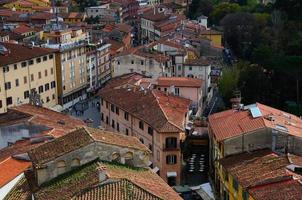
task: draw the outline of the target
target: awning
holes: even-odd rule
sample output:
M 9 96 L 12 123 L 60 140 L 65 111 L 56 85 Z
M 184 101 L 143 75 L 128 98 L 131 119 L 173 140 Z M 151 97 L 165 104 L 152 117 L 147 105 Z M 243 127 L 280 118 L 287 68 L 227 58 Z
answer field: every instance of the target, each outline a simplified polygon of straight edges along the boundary
M 176 177 L 177 175 L 177 173 L 175 172 L 167 172 L 167 177 Z
M 156 173 L 160 170 L 158 169 L 160 168 L 156 167 L 151 170 L 155 173 Z

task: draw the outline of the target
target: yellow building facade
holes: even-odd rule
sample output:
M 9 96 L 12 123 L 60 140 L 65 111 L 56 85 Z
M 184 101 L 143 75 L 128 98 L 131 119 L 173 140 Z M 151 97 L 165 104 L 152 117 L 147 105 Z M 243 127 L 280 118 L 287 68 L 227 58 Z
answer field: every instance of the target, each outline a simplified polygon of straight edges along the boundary
M 31 95 L 35 93 L 39 94 L 43 106 L 49 108 L 54 107 L 57 103 L 56 76 L 56 71 L 55 52 L 54 50 L 36 47 L 32 47 L 15 44 L 1 43 L 0 66 L 1 67 L 0 74 L 0 113 L 6 113 L 7 108 L 30 102 Z

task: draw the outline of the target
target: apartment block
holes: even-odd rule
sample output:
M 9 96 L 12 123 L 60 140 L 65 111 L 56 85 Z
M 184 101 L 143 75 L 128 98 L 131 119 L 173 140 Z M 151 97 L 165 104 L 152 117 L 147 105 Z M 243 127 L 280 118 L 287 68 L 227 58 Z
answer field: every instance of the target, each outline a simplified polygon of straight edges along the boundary
M 156 172 L 170 185 L 176 185 L 180 184 L 181 171 L 182 167 L 182 160 L 181 145 L 185 138 L 185 128 L 189 113 L 190 100 L 172 95 L 168 95 L 163 92 L 156 90 L 142 90 L 141 87 L 118 87 L 114 79 L 109 82 L 107 86 L 101 90 L 100 94 L 101 100 L 101 126 L 109 130 L 136 137 L 152 151 L 150 166 Z
M 0 81 L 0 112 L 3 113 L 7 112 L 7 108 L 31 102 L 37 105 L 41 105 L 50 108 L 57 105 L 57 84 L 56 79 L 57 75 L 56 68 L 56 50 L 31 46 L 8 43 L 0 43 L 0 65 L 1 69 L 0 72 L 1 76 Z

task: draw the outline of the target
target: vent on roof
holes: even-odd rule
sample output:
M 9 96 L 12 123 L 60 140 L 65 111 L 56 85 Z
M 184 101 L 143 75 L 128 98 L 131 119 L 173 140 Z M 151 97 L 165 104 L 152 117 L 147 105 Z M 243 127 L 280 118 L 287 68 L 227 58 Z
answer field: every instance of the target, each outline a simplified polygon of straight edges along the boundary
M 269 115 L 264 118 L 270 121 L 275 121 L 275 120 L 274 116 L 270 114 L 271 115 Z
M 56 122 L 61 125 L 65 125 L 65 121 L 64 120 L 60 120 Z
M 275 127 L 276 129 L 284 132 L 288 132 L 288 131 L 287 127 L 283 126 L 284 125 L 277 124 Z
M 2 45 L 0 45 L 0 54 L 3 55 L 8 55 L 10 52 L 7 48 Z

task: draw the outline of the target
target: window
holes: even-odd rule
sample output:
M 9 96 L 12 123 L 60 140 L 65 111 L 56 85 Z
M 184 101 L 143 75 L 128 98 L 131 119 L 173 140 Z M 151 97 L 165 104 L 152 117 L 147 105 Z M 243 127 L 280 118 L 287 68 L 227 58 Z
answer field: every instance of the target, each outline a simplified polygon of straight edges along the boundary
M 141 138 L 139 139 L 142 144 L 144 144 L 144 142 L 143 138 Z
M 43 86 L 39 86 L 38 91 L 40 92 L 38 93 L 43 93 Z
M 141 61 L 141 65 L 144 65 L 144 61 L 142 59 Z
M 153 135 L 153 128 L 149 126 L 148 129 L 148 134 Z
M 41 58 L 37 58 L 36 61 L 38 63 L 42 62 L 41 61 Z
M 53 81 L 51 83 L 51 88 L 55 88 L 56 87 L 56 83 L 57 82 Z
M 28 77 L 24 76 L 24 84 L 27 84 L 27 78 Z
M 48 91 L 49 89 L 49 83 L 45 84 L 45 91 Z
M 31 74 L 31 81 L 34 81 L 34 74 Z
M 6 82 L 5 85 L 5 90 L 10 90 L 11 88 L 11 82 Z
M 106 118 L 106 124 L 109 124 L 109 119 L 107 115 Z
M 117 64 L 120 65 L 120 61 L 117 61 Z
M 8 97 L 6 100 L 6 104 L 9 105 L 13 104 L 12 103 L 12 97 Z
M 178 65 L 178 71 L 181 71 L 181 65 Z
M 47 96 L 46 101 L 47 102 L 51 101 L 50 100 L 49 96 Z
M 129 131 L 126 127 L 126 135 L 129 135 Z
M 109 105 L 108 101 L 107 103 L 106 101 L 106 107 L 108 110 Z
M 14 70 L 17 70 L 17 64 L 14 64 Z
M 153 149 L 152 144 L 149 144 L 149 150 L 152 151 L 153 151 Z
M 116 111 L 115 109 L 117 115 L 119 115 L 119 109 L 120 108 L 116 107 Z
M 19 85 L 19 79 L 15 79 L 15 84 L 17 88 Z
M 134 64 L 134 60 L 131 60 L 131 64 Z
M 2 100 L 0 100 L 0 108 L 2 108 Z
M 63 174 L 66 170 L 66 165 L 65 161 L 61 160 L 63 161 L 58 161 L 57 166 L 56 164 L 57 170 L 57 174 Z
M 112 128 L 115 128 L 115 122 L 116 121 L 112 120 Z
M 176 164 L 177 162 L 177 156 L 175 155 L 167 155 L 166 158 L 166 164 L 172 165 L 170 164 Z
M 29 91 L 25 91 L 24 94 L 24 99 L 30 98 L 29 97 Z
M 144 125 L 143 121 L 139 121 L 139 128 L 142 130 L 144 130 Z
M 33 65 L 34 63 L 34 61 L 33 60 L 29 60 L 28 63 L 28 65 Z
M 9 66 L 4 66 L 3 69 L 3 73 L 5 73 L 9 72 Z
M 104 113 L 101 113 L 101 121 L 104 121 Z
M 53 59 L 53 54 L 51 54 L 50 56 L 49 54 L 49 59 Z
M 47 69 L 46 71 L 45 69 L 45 77 L 47 77 L 48 73 Z
M 166 148 L 168 149 L 172 149 L 177 148 L 177 138 L 175 137 L 170 137 L 166 138 Z
M 164 88 L 164 92 L 167 92 L 167 88 Z
M 117 129 L 116 127 L 117 131 L 121 130 L 119 128 L 119 123 L 117 123 Z
M 242 191 L 242 199 L 244 200 L 248 200 L 249 198 L 249 196 L 247 192 L 246 191 Z
M 175 88 L 175 95 L 178 96 L 179 96 L 180 92 L 179 94 L 179 88 Z
M 53 101 L 55 98 L 55 94 L 53 94 L 52 97 Z
M 41 79 L 42 78 L 41 73 L 42 72 L 38 72 L 38 78 Z
M 191 67 L 190 65 L 189 70 L 192 71 L 192 66 Z
M 129 119 L 129 113 L 125 112 L 124 115 L 124 119 L 128 121 Z
M 21 65 L 21 67 L 26 67 L 27 65 L 27 63 L 26 62 L 22 62 Z
M 51 75 L 53 75 L 54 71 L 52 67 L 50 70 L 51 71 Z
M 111 111 L 114 112 L 115 108 L 114 110 L 114 106 L 115 105 L 111 104 Z
M 44 56 L 43 59 L 43 61 L 47 61 L 47 56 Z
M 238 191 L 238 183 L 233 177 L 233 187 L 235 191 Z

